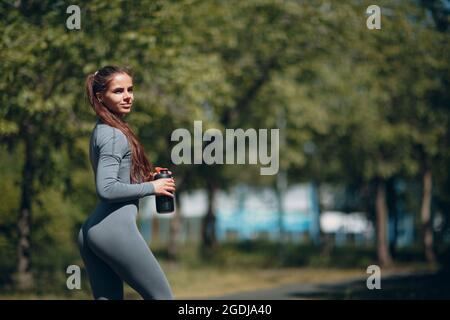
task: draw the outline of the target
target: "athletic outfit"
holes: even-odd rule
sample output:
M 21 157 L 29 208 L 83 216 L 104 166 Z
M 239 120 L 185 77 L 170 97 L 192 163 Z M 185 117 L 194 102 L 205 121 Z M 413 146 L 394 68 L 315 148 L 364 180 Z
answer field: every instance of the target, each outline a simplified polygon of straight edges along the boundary
M 90 160 L 95 176 L 96 191 L 100 201 L 95 209 L 82 226 L 78 238 L 79 249 L 87 271 L 92 291 L 95 299 L 123 299 L 123 280 L 127 283 L 141 295 L 143 299 L 160 299 L 169 300 L 174 298 L 170 286 L 159 264 L 140 233 L 136 224 L 140 198 L 154 194 L 154 185 L 150 182 L 130 184 L 131 150 L 126 137 L 121 130 L 110 126 L 98 119 L 91 136 L 89 154 Z

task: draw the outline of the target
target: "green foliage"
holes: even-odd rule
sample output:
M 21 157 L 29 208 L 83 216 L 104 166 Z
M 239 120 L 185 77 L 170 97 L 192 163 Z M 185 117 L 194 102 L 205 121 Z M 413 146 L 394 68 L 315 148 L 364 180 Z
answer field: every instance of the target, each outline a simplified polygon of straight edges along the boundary
M 336 2 L 320 0 L 311 2 L 258 0 L 254 1 L 78 1 L 82 14 L 82 30 L 70 31 L 65 26 L 67 2 L 63 1 L 29 1 L 6 1 L 0 4 L 0 58 L 2 65 L 0 76 L 0 203 L 0 284 L 7 284 L 15 267 L 17 238 L 16 225 L 21 200 L 26 138 L 32 140 L 31 156 L 35 165 L 32 228 L 33 264 L 41 292 L 45 292 L 45 283 L 54 282 L 63 287 L 66 266 L 80 261 L 74 241 L 80 224 L 95 206 L 95 187 L 88 157 L 89 134 L 94 124 L 94 114 L 84 96 L 85 76 L 106 64 L 128 65 L 135 71 L 136 102 L 133 112 L 127 119 L 143 143 L 151 161 L 157 165 L 170 167 L 171 131 L 181 127 L 193 131 L 193 120 L 203 120 L 203 128 L 282 128 L 280 167 L 288 172 L 290 183 L 313 180 L 318 182 L 348 184 L 361 187 L 380 177 L 387 179 L 395 176 L 415 181 L 425 165 L 431 167 L 435 177 L 435 193 L 439 209 L 448 221 L 450 205 L 449 151 L 450 98 L 448 87 L 450 81 L 449 36 L 442 21 L 434 21 L 425 8 L 412 1 L 382 1 L 382 30 L 366 29 L 364 11 L 370 3 L 358 1 Z M 186 166 L 177 167 L 175 172 L 180 192 L 204 186 L 209 180 L 224 188 L 243 182 L 258 185 L 273 184 L 275 177 L 261 177 L 256 166 Z M 220 263 L 270 265 L 278 247 L 265 243 L 262 248 L 245 248 L 241 251 L 224 246 L 215 258 Z M 357 263 L 357 257 L 338 251 L 332 256 L 315 255 L 307 248 L 288 247 L 280 265 L 330 265 L 338 256 Z M 372 253 L 362 253 L 362 265 L 372 259 Z M 420 210 L 415 202 L 408 211 Z M 260 253 L 246 257 L 249 251 Z

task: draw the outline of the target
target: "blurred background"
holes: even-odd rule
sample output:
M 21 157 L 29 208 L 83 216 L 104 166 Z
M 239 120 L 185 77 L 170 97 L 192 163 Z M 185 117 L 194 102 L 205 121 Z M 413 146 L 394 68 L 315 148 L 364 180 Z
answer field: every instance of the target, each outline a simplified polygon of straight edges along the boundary
M 155 213 L 154 196 L 141 199 L 138 226 L 166 273 L 176 298 L 212 298 L 252 290 L 267 298 L 449 298 L 450 226 L 450 54 L 449 0 L 375 1 L 381 9 L 381 29 L 368 29 L 366 8 L 374 1 L 280 1 L 276 0 L 228 1 L 78 1 L 80 29 L 67 27 L 77 22 L 70 1 L 4 0 L 0 2 L 0 62 L 0 299 L 91 299 L 88 279 L 75 242 L 79 228 L 97 204 L 93 173 L 88 158 L 89 137 L 95 124 L 95 114 L 86 100 L 83 83 L 87 75 L 108 64 L 128 66 L 134 70 L 135 108 L 126 119 L 140 138 L 152 164 L 170 168 L 177 182 L 176 212 L 164 215 Z M 260 165 L 173 165 L 170 159 L 173 129 L 185 128 L 192 132 L 194 120 L 203 120 L 203 129 L 280 129 L 280 167 L 277 175 L 260 176 Z M 382 290 L 366 289 L 367 267 L 374 264 L 382 267 Z M 69 290 L 66 285 L 69 265 L 82 267 L 81 290 Z M 275 293 L 269 288 L 298 283 L 295 293 Z M 340 286 L 303 290 L 306 283 L 315 288 L 320 284 L 340 282 Z M 136 292 L 126 287 L 126 298 L 138 299 Z

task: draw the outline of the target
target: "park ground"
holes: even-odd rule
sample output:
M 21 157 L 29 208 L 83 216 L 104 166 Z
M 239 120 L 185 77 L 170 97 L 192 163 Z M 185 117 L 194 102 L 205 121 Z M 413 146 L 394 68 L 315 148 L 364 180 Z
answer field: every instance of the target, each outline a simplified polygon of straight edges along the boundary
M 431 265 L 425 262 L 418 248 L 397 252 L 397 258 L 391 267 L 381 267 L 381 290 L 368 290 L 366 283 L 368 278 L 367 267 L 377 263 L 374 247 L 358 248 L 353 247 L 335 248 L 325 253 L 311 246 L 291 245 L 281 247 L 277 244 L 260 242 L 242 242 L 222 245 L 213 256 L 200 258 L 194 246 L 182 248 L 179 259 L 176 263 L 168 259 L 165 247 L 156 245 L 151 248 L 159 261 L 172 287 L 175 299 L 450 299 L 450 292 L 446 285 L 450 280 L 447 264 L 438 263 Z M 22 293 L 4 290 L 0 294 L 0 299 L 92 299 L 86 275 L 83 270 L 81 290 L 66 290 L 64 274 L 58 283 L 62 290 L 55 289 L 55 286 L 41 287 L 42 290 Z M 133 289 L 125 284 L 125 299 L 135 300 L 141 298 Z M 47 285 L 52 281 L 42 280 Z

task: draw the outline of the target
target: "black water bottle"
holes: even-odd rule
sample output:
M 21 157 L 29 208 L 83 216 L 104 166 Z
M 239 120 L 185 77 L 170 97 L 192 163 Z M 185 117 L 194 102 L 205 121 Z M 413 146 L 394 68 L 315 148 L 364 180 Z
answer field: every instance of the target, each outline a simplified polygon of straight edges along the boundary
M 170 213 L 174 211 L 174 198 L 169 196 L 164 195 L 160 195 L 155 197 L 156 201 L 156 208 L 158 213 Z M 163 178 L 172 178 L 172 175 L 170 174 L 168 169 L 164 168 L 159 168 L 160 167 L 156 168 L 156 173 L 154 176 L 154 180 L 160 179 Z

